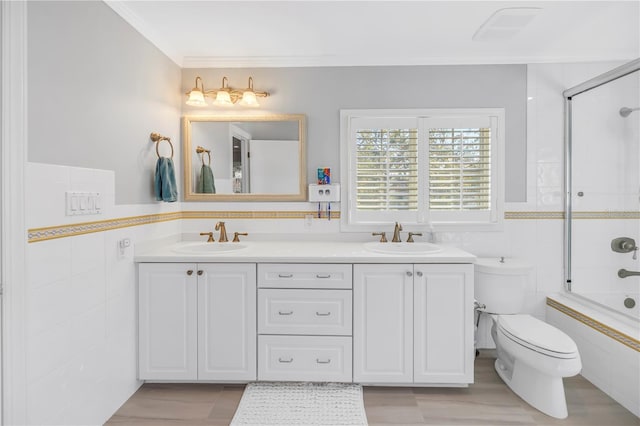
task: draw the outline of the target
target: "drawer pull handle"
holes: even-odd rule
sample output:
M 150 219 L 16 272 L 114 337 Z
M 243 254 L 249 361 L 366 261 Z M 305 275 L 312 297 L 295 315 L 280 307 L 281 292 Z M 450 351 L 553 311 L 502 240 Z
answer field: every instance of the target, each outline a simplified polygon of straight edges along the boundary
M 331 359 L 322 360 L 320 359 L 316 359 L 316 362 L 319 364 L 329 364 L 331 361 Z
M 293 276 L 293 274 L 278 274 L 278 277 L 281 278 L 292 278 Z
M 288 315 L 292 315 L 293 313 L 293 311 L 278 311 L 279 315 L 285 316 Z
M 294 358 L 284 359 L 280 357 L 278 360 L 280 363 L 292 363 L 293 359 Z
M 330 316 L 331 314 L 330 310 L 329 312 L 318 312 L 317 310 L 316 315 L 317 316 Z
M 321 279 L 326 279 L 331 278 L 331 274 L 321 275 L 323 274 L 316 274 L 316 278 Z

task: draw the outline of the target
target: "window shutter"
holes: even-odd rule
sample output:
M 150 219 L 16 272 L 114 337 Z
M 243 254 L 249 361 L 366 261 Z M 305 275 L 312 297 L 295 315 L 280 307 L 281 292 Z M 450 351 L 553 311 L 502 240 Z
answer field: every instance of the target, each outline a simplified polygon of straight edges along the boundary
M 486 211 L 491 209 L 491 128 L 430 128 L 428 132 L 429 148 L 429 209 L 437 211 Z
M 417 129 L 357 129 L 356 134 L 356 160 L 357 164 L 356 179 L 356 201 L 358 210 L 389 211 L 411 210 L 415 211 L 418 206 L 418 178 Z
M 378 230 L 381 225 L 397 222 L 416 225 L 433 224 L 439 229 L 495 229 L 501 226 L 503 205 L 504 129 L 504 111 L 500 109 L 426 110 L 353 110 L 341 111 L 342 174 L 346 177 L 345 209 L 348 213 L 341 216 L 341 229 L 354 230 Z

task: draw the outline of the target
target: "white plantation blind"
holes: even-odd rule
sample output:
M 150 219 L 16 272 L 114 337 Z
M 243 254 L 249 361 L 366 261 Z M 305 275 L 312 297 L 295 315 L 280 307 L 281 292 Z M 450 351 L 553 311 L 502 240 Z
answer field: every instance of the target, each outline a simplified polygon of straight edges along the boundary
M 491 210 L 491 128 L 428 128 L 429 152 L 429 210 L 463 211 L 472 210 Z
M 418 162 L 417 141 L 418 133 L 417 128 L 409 129 L 396 128 L 390 129 L 356 129 L 356 202 L 358 210 L 389 211 L 410 210 L 415 212 L 418 208 Z
M 455 229 L 460 226 L 491 226 L 498 224 L 502 207 L 502 166 L 498 166 L 504 147 L 502 140 L 504 112 L 498 109 L 481 110 L 421 110 L 414 116 L 393 116 L 394 110 L 384 111 L 391 116 L 375 116 L 377 111 L 358 110 L 355 117 L 342 112 L 343 126 L 348 122 L 348 129 L 342 133 L 348 136 L 348 142 L 344 143 L 347 169 L 342 173 L 348 178 L 347 214 L 343 216 L 346 229 L 380 230 L 372 226 L 397 222 L 408 224 L 435 224 L 444 229 L 450 226 Z M 410 110 L 398 110 L 400 115 Z

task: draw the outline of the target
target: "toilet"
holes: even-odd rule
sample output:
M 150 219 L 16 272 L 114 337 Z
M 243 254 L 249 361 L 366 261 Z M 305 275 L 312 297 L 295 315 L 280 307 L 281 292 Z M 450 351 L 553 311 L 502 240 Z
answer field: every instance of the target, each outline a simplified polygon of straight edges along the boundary
M 568 414 L 562 377 L 570 377 L 580 373 L 582 365 L 576 343 L 566 334 L 554 327 L 530 315 L 522 314 L 525 300 L 525 289 L 532 266 L 517 259 L 478 258 L 475 267 L 475 297 L 483 312 L 491 315 L 492 324 L 491 334 L 496 345 L 497 355 L 495 368 L 499 376 L 516 394 L 533 407 L 550 416 L 561 419 L 566 418 Z

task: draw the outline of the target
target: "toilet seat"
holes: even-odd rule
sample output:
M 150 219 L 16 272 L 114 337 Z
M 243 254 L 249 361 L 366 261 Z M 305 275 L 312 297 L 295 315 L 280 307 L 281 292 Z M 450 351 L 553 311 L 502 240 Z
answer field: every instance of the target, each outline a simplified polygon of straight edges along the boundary
M 498 329 L 504 336 L 525 347 L 550 357 L 565 359 L 571 359 L 579 356 L 577 347 L 572 339 L 564 333 L 556 328 L 529 315 L 499 315 L 497 323 Z

